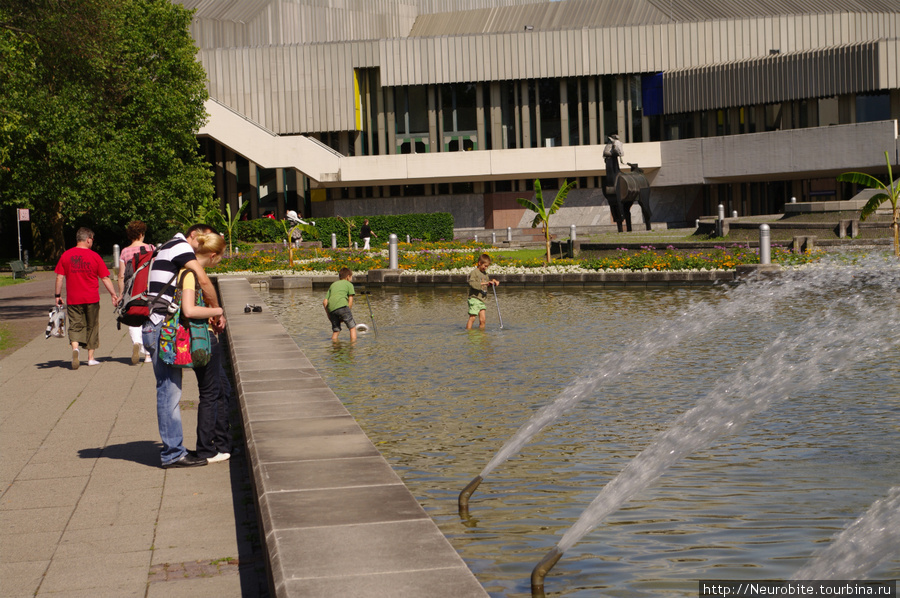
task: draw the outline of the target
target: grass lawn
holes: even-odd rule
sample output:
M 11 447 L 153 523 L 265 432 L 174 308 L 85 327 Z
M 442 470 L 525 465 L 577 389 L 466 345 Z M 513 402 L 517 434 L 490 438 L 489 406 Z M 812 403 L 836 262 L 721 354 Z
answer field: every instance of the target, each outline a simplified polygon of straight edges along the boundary
M 20 283 L 27 282 L 27 279 L 21 278 L 17 279 L 13 279 L 11 274 L 7 274 L 3 273 L 5 274 L 0 274 L 0 287 L 9 286 Z

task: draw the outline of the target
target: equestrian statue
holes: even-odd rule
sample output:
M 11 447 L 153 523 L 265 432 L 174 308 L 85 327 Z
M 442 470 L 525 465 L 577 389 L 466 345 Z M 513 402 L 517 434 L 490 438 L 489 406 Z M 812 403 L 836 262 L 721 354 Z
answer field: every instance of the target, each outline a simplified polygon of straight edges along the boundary
M 608 137 L 607 144 L 603 151 L 606 167 L 606 173 L 603 192 L 609 203 L 612 216 L 616 223 L 619 232 L 623 232 L 623 220 L 628 232 L 632 232 L 631 208 L 635 201 L 639 202 L 647 231 L 651 230 L 650 218 L 651 214 L 649 198 L 651 193 L 649 183 L 637 163 L 627 163 L 632 172 L 621 172 L 620 165 L 624 156 L 624 147 L 617 134 L 613 134 Z

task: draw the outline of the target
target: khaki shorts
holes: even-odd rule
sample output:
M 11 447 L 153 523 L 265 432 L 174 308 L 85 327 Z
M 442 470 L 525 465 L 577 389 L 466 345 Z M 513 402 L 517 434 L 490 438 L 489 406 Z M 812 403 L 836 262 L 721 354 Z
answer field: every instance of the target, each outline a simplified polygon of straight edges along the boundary
M 99 347 L 99 315 L 100 307 L 99 303 L 71 305 L 67 305 L 67 316 L 69 325 L 68 332 L 68 337 L 70 342 L 77 342 L 80 346 L 91 350 Z
M 485 303 L 481 299 L 474 297 L 469 297 L 468 302 L 468 314 L 473 316 L 477 316 L 479 312 L 486 309 Z

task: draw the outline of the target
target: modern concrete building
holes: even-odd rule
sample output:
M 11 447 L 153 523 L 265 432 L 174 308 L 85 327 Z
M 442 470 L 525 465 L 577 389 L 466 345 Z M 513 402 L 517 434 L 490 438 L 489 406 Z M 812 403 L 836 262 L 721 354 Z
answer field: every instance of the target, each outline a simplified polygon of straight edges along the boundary
M 530 220 L 514 199 L 530 196 L 534 178 L 551 190 L 565 177 L 580 183 L 552 224 L 603 225 L 613 223 L 602 189 L 604 141 L 615 131 L 625 144 L 625 162 L 638 162 L 652 184 L 653 221 L 673 225 L 715 213 L 719 203 L 741 215 L 778 213 L 789 200 L 848 199 L 852 190 L 834 182 L 835 175 L 851 170 L 885 173 L 885 152 L 897 164 L 900 104 L 900 3 L 892 0 L 176 0 L 196 11 L 191 29 L 210 82 L 209 122 L 200 132 L 202 147 L 214 167 L 217 196 L 235 206 L 239 196 L 250 200 L 253 217 L 293 209 L 311 217 L 449 211 L 460 228 L 528 227 Z

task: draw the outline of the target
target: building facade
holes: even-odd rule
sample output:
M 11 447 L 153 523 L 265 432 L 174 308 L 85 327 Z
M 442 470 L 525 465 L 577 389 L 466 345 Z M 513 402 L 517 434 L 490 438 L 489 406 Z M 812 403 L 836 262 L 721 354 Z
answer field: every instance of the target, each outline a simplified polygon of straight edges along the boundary
M 900 116 L 900 8 L 894 0 L 751 0 L 711 3 L 701 0 L 241 0 L 213 3 L 204 0 L 179 0 L 196 13 L 191 28 L 210 82 L 209 123 L 200 131 L 201 145 L 214 169 L 218 197 L 236 207 L 239 197 L 250 200 L 253 217 L 294 209 L 307 216 L 449 211 L 461 228 L 526 226 L 530 220 L 514 199 L 530 195 L 534 178 L 551 190 L 564 178 L 580 182 L 553 224 L 603 225 L 612 223 L 601 187 L 605 169 L 601 147 L 613 132 L 625 143 L 625 161 L 638 163 L 652 184 L 653 221 L 675 226 L 715 212 L 719 202 L 742 215 L 777 213 L 788 200 L 845 199 L 853 191 L 834 182 L 835 175 L 851 170 L 885 173 L 885 152 L 898 163 L 897 120 Z

